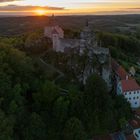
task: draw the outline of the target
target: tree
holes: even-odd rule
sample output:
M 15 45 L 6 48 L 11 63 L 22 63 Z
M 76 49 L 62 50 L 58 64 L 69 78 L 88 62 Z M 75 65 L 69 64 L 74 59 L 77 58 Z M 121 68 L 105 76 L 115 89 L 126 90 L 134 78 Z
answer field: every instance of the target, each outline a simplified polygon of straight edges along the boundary
M 53 116 L 55 125 L 58 124 L 58 128 L 62 126 L 63 126 L 63 124 L 68 117 L 69 112 L 69 108 L 70 102 L 69 100 L 63 97 L 59 97 L 55 102 L 54 104 L 53 111 Z
M 2 110 L 0 110 L 0 125 L 1 123 L 0 128 L 0 140 L 13 140 L 13 134 L 14 128 L 13 130 L 14 126 L 14 123 L 13 118 L 9 117 L 8 118 Z
M 26 127 L 25 131 L 25 135 L 24 139 L 29 140 L 45 140 L 47 136 L 46 135 L 46 127 L 40 116 L 41 115 L 39 115 L 36 113 L 32 113 L 29 119 L 29 125 Z
M 51 106 L 55 101 L 60 94 L 59 93 L 59 88 L 51 82 L 47 81 L 43 83 L 42 84 L 37 94 L 36 92 L 33 96 L 33 97 L 35 101 L 38 105 L 40 104 L 42 108 L 43 110 L 43 108 L 47 108 L 51 107 Z
M 91 131 L 91 135 L 96 134 L 98 134 L 108 132 L 111 127 L 110 127 L 113 121 L 113 114 L 112 109 L 113 111 L 113 105 L 112 100 L 108 92 L 106 83 L 105 82 L 99 75 L 95 74 L 92 74 L 87 80 L 87 82 L 85 88 L 85 92 L 84 99 L 86 110 L 86 114 L 88 114 L 86 119 L 84 120 L 88 130 L 89 130 L 90 133 Z M 106 119 L 103 118 L 105 117 Z M 96 128 L 98 129 L 95 129 Z
M 48 48 L 48 44 L 49 46 L 50 44 L 49 40 L 48 40 L 42 36 L 38 33 L 33 33 L 29 35 L 25 41 L 25 50 L 26 50 L 31 53 L 33 54 L 36 53 L 34 54 L 43 52 Z
M 87 138 L 87 136 L 82 124 L 80 120 L 74 117 L 72 118 L 71 118 L 66 122 L 63 133 L 63 139 L 66 140 L 86 140 Z
M 132 115 L 131 109 L 130 105 L 127 101 L 123 96 L 119 95 L 120 96 L 116 96 L 114 102 L 114 107 L 116 119 L 117 120 L 119 121 L 119 127 L 123 127 L 122 126 L 124 123 L 121 122 L 125 122 L 130 119 L 131 119 Z

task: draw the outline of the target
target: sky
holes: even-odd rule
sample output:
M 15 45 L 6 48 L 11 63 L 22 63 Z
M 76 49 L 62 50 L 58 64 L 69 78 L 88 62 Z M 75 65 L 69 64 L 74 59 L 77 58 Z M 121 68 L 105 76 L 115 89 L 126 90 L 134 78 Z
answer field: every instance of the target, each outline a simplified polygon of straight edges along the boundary
M 90 14 L 88 15 L 97 14 L 140 14 L 140 0 L 0 0 L 0 15 L 49 15 L 53 14 L 60 15 L 85 15 Z

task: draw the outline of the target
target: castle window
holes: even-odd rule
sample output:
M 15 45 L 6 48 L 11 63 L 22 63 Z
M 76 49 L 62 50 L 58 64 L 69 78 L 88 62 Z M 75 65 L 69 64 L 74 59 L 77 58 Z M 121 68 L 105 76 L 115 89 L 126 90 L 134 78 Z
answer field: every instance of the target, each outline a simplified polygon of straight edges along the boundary
M 139 97 L 136 98 L 139 99 Z
M 137 104 L 137 102 L 134 103 Z
M 128 99 L 131 100 L 131 98 Z
M 132 98 L 135 100 L 135 97 Z

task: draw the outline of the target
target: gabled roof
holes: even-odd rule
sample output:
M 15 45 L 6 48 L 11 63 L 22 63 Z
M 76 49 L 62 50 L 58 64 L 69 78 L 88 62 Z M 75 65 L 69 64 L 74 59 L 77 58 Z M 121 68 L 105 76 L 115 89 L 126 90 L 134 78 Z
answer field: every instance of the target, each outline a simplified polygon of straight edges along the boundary
M 122 91 L 125 92 L 129 91 L 133 91 L 140 90 L 140 86 L 137 84 L 136 80 L 132 79 L 127 79 L 129 80 L 121 80 Z
M 116 72 L 116 71 L 119 67 L 120 65 L 113 59 L 111 59 L 111 63 L 113 71 Z
M 122 80 L 127 79 L 125 78 L 129 75 L 128 74 L 122 66 L 119 66 L 116 72 L 117 74 L 120 78 Z
M 55 28 L 52 30 L 52 34 L 58 34 L 57 30 Z
M 125 80 L 128 75 L 128 77 L 130 80 L 131 78 L 124 68 L 120 65 L 113 59 L 112 60 L 112 68 L 113 70 L 118 76 L 121 80 Z
M 57 25 L 56 27 L 55 25 L 55 29 L 56 29 L 58 33 L 63 32 L 64 32 L 62 28 L 61 27 Z

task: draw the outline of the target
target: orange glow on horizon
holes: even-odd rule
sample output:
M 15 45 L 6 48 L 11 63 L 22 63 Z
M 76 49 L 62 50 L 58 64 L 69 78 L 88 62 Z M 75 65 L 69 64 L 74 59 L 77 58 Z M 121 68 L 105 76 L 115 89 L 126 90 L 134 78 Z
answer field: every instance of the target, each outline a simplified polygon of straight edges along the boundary
M 64 8 L 60 8 L 64 5 L 57 7 L 57 5 L 53 7 L 49 6 L 40 6 L 33 4 L 35 5 L 12 5 L 9 6 L 3 3 L 0 3 L 0 15 L 32 15 L 39 16 L 52 15 L 53 12 L 56 15 L 75 15 L 100 14 L 136 14 L 140 14 L 140 0 L 133 0 L 135 1 L 134 3 L 130 2 L 132 0 L 126 0 L 129 2 L 124 2 L 124 0 L 106 0 L 111 2 L 94 2 L 76 3 L 72 5 L 72 4 L 64 6 Z M 40 0 L 40 2 L 44 3 L 44 0 Z M 33 0 L 24 0 L 30 2 Z M 98 0 L 100 1 L 107 1 L 105 0 Z M 16 2 L 14 3 L 16 4 Z M 39 0 L 38 1 L 39 3 Z M 116 2 L 113 2 L 114 1 Z
M 39 16 L 43 16 L 47 14 L 47 11 L 42 9 L 38 9 L 34 11 L 35 14 Z

